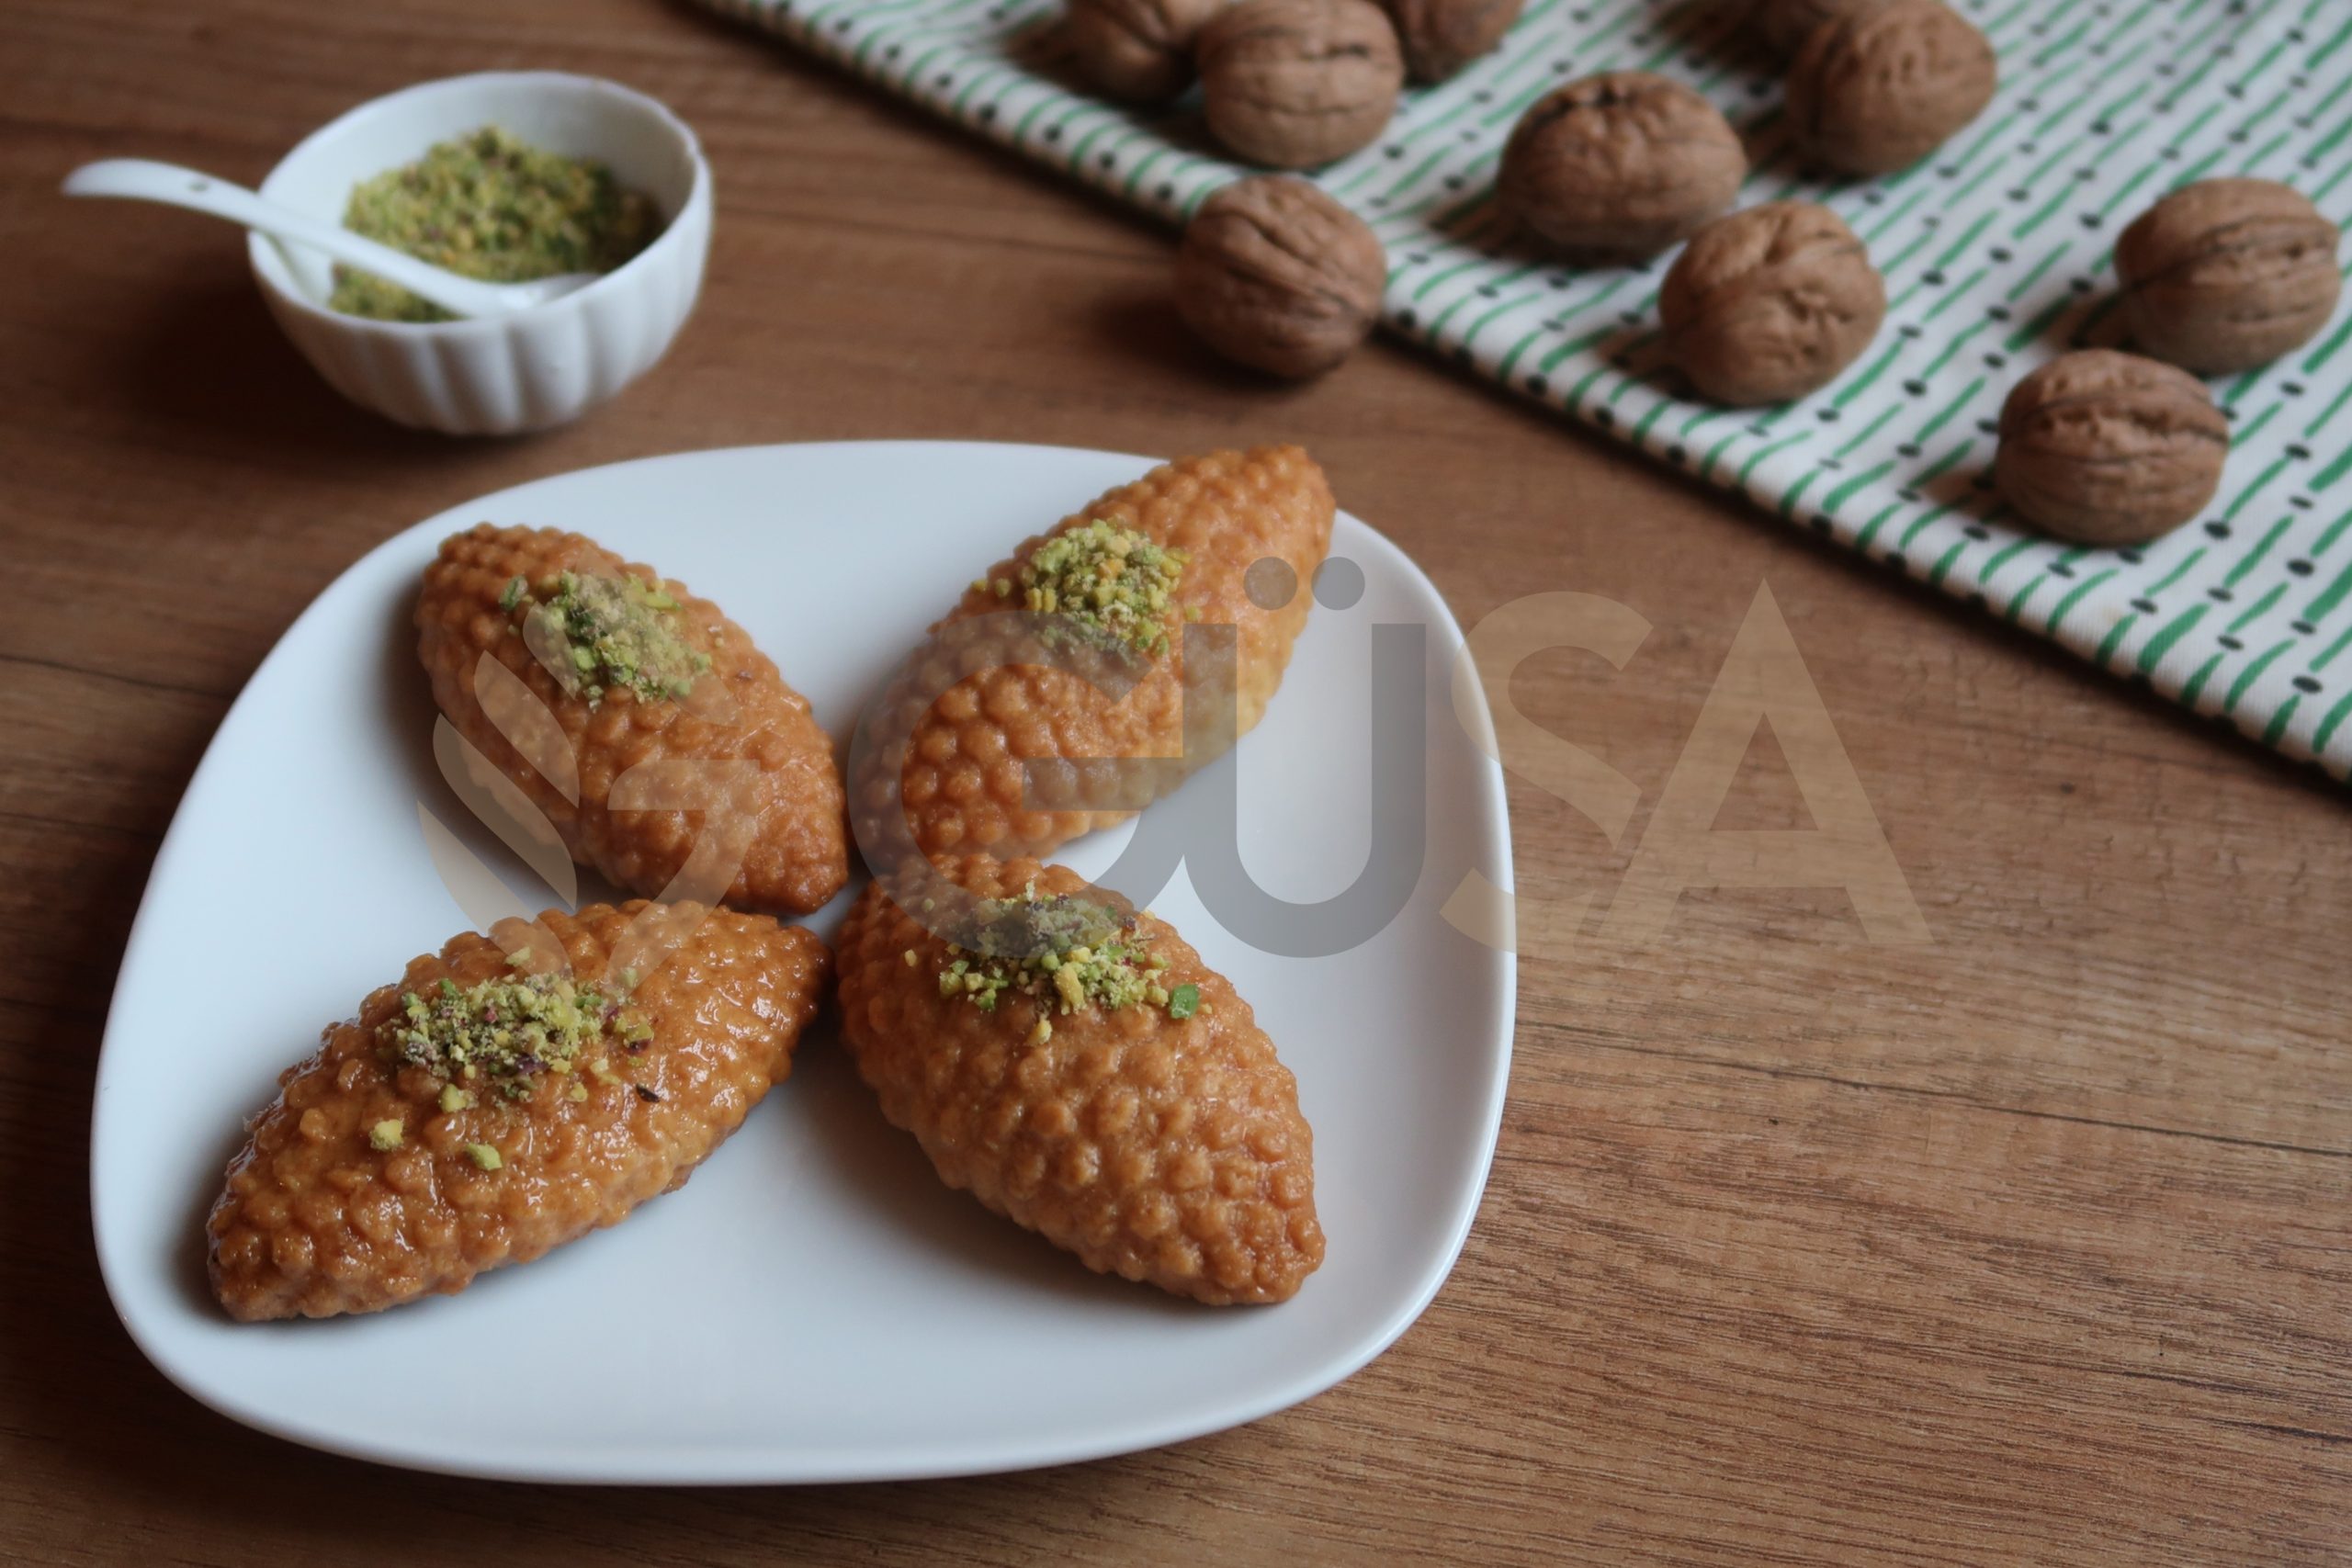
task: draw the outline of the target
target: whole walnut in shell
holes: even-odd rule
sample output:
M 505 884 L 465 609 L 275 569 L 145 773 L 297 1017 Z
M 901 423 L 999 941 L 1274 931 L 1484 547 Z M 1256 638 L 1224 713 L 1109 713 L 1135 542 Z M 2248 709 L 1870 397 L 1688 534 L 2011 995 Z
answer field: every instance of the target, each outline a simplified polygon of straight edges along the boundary
M 1208 129 L 1220 143 L 1243 158 L 1276 168 L 1317 166 L 1360 149 L 1376 139 L 1393 114 L 1405 73 L 1397 38 L 1385 13 L 1368 0 L 1246 0 L 1219 13 L 1199 34 L 1195 47 Z
M 1181 95 L 1195 79 L 1193 48 L 1198 30 L 1224 6 L 1226 0 L 1069 0 L 1061 35 L 1075 69 L 1093 89 L 1107 96 L 1139 103 L 1166 101 Z
M 1861 242 L 1834 212 L 1811 203 L 1777 201 L 1719 219 L 1700 231 L 1677 259 L 1663 283 L 1659 302 L 1668 351 L 1703 396 L 1722 403 L 1742 406 L 1793 401 L 1826 385 L 1865 351 L 1884 319 L 1885 288 Z
M 1794 136 L 1812 159 L 1829 168 L 1854 175 L 1884 174 L 1905 168 L 1926 156 L 1983 111 L 1997 89 L 1998 62 L 1986 36 L 1940 0 L 1885 0 L 1834 17 L 1811 33 L 1792 64 L 1786 85 L 1786 107 Z
M 2114 252 L 2126 319 L 2139 345 L 2152 355 L 2195 372 L 2233 373 L 2265 365 L 2309 341 L 2333 315 L 2342 285 L 2337 265 L 2338 231 L 2305 197 L 2281 183 L 2252 178 L 2217 178 L 2185 186 L 2160 200 L 2124 231 Z
M 2219 485 L 2229 447 L 2228 426 L 2203 383 L 2181 369 L 2143 357 L 2110 350 L 2084 350 L 2063 355 L 2020 380 L 2006 401 L 2000 420 L 1995 478 L 2003 497 L 2025 519 L 2052 534 L 2086 545 L 2122 545 L 2146 541 L 2188 521 L 2211 501 Z
M 1730 204 L 1747 168 L 1739 136 L 1713 105 L 1687 86 L 1648 73 L 1626 72 L 1597 74 L 1565 85 L 1533 104 L 1516 125 L 1505 147 L 1498 178 L 1498 198 L 1525 229 L 1574 262 L 1599 264 L 1644 261 L 1686 237 Z
M 1883 3 L 1883 0 L 1758 0 L 1747 19 L 1748 28 L 1769 52 L 1784 59 L 1794 56 L 1820 26 L 1840 16 Z
M 1521 14 L 1524 0 L 1381 0 L 1398 36 L 1410 78 L 1430 85 L 1450 79 L 1473 62 L 1491 51 Z
M 1225 356 L 1276 375 L 1296 378 L 1318 375 L 1343 361 L 1370 332 L 1380 305 L 1387 271 L 1383 246 L 1366 224 L 1316 186 L 1299 179 L 1264 175 L 1221 188 L 1204 204 L 1186 229 L 1177 262 L 1176 298 L 1180 314 L 1194 333 Z

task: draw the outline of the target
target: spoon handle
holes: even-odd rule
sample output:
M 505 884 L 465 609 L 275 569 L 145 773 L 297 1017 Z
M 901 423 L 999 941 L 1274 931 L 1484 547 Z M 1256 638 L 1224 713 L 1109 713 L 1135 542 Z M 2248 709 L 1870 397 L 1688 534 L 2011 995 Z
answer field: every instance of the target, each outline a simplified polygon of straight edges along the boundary
M 107 159 L 85 165 L 70 174 L 62 186 L 65 195 L 147 200 L 209 214 L 288 241 L 315 248 L 334 259 L 366 270 L 462 316 L 481 316 L 514 308 L 503 286 L 464 278 L 351 231 L 196 170 L 147 159 Z

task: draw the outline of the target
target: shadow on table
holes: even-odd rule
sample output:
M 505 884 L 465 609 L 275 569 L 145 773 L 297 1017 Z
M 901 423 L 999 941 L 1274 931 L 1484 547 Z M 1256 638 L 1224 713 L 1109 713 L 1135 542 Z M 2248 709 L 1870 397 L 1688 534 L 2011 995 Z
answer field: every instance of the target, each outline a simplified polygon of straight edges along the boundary
M 400 426 L 345 400 L 323 380 L 284 337 L 247 276 L 210 268 L 125 309 L 124 319 L 99 335 L 99 364 L 112 383 L 107 390 L 153 438 L 199 446 L 219 458 L 367 479 L 369 473 L 424 462 L 445 463 L 462 450 L 445 436 Z

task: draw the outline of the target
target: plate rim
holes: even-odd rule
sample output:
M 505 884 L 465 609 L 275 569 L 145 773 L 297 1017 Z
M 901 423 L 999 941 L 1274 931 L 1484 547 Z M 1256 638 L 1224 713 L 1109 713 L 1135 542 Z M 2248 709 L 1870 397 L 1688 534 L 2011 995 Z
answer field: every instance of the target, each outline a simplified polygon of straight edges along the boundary
M 1091 447 L 1004 441 L 888 438 L 722 446 L 652 454 L 541 475 L 456 503 L 380 538 L 338 571 L 280 631 L 225 710 L 182 790 L 144 882 L 116 972 L 93 1074 L 88 1190 L 92 1239 L 109 1307 L 141 1356 L 181 1393 L 240 1426 L 324 1452 L 409 1471 L 515 1483 L 595 1485 L 794 1485 L 932 1479 L 1013 1472 L 1141 1452 L 1247 1425 L 1329 1392 L 1385 1353 L 1423 1315 L 1452 1275 L 1481 1207 L 1496 1156 L 1513 1055 L 1518 1002 L 1516 950 L 1482 945 L 1495 965 L 1493 1038 L 1481 1059 L 1492 1064 L 1468 1180 L 1448 1222 L 1445 1245 L 1416 1290 L 1350 1353 L 1206 1413 L 1101 1426 L 1076 1440 L 993 1440 L 985 1455 L 951 1450 L 910 1450 L 906 1464 L 780 1465 L 776 1450 L 665 1446 L 638 1451 L 650 1464 L 604 1461 L 456 1463 L 398 1441 L 370 1443 L 242 1402 L 232 1391 L 209 1384 L 150 1336 L 128 1308 L 105 1218 L 106 1164 L 101 1160 L 110 1066 L 120 1055 L 122 985 L 143 949 L 154 942 L 154 891 L 184 843 L 187 805 L 219 762 L 224 739 L 252 707 L 256 688 L 300 632 L 380 557 L 416 536 L 455 526 L 454 519 L 556 480 L 725 456 L 786 452 L 981 450 L 1113 458 L 1149 468 L 1170 459 Z M 1442 619 L 1430 625 L 1462 658 L 1467 642 L 1442 592 L 1403 547 L 1343 507 L 1336 513 L 1363 531 L 1406 581 L 1425 595 Z M 1486 807 L 1476 849 L 1514 882 L 1505 770 L 1483 744 L 1487 763 L 1476 771 Z M 1475 702 L 1476 735 L 1492 732 L 1491 714 L 1479 682 L 1455 682 L 1453 703 Z

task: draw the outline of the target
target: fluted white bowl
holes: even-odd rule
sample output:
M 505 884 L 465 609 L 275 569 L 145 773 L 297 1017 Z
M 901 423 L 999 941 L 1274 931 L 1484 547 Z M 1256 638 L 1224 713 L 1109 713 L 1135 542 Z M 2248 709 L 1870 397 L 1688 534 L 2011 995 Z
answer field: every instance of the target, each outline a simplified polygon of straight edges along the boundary
M 561 73 L 484 73 L 422 84 L 357 107 L 308 137 L 280 162 L 260 186 L 263 196 L 339 222 L 353 187 L 368 177 L 413 162 L 437 142 L 492 123 L 548 152 L 604 161 L 622 183 L 647 195 L 664 217 L 664 230 L 639 256 L 575 293 L 537 307 L 494 317 L 435 323 L 379 322 L 331 310 L 334 266 L 322 254 L 256 233 L 248 236 L 252 267 L 271 311 L 290 340 L 328 382 L 350 400 L 400 423 L 456 434 L 505 434 L 558 426 L 616 393 L 662 356 L 698 298 L 714 211 L 710 172 L 693 130 L 656 100 L 609 81 Z

